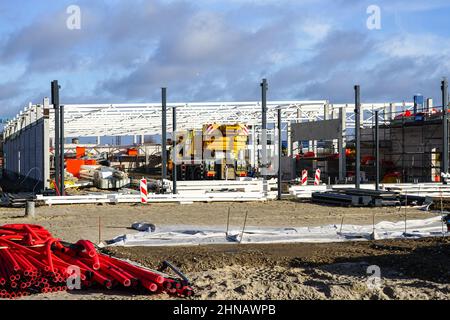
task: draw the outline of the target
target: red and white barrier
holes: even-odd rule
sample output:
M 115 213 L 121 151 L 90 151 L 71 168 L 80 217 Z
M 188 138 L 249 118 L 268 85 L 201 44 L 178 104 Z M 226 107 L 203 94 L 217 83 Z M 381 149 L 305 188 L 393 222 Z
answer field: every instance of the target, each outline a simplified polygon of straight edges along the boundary
M 321 170 L 319 169 L 317 169 L 315 175 L 314 185 L 316 186 L 320 185 L 320 184 L 321 180 L 320 182 Z
M 301 185 L 303 186 L 307 185 L 308 177 L 308 172 L 307 170 L 303 170 L 302 173 Z
M 140 187 L 141 203 L 147 203 L 148 201 L 148 197 L 147 182 L 146 178 L 142 178 L 140 181 Z

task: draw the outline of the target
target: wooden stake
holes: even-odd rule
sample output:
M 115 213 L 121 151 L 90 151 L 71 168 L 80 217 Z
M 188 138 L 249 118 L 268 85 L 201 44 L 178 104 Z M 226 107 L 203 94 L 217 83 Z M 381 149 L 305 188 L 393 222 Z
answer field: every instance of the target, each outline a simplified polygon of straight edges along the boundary
M 340 229 L 340 233 L 342 233 L 343 224 L 344 220 L 344 216 L 343 214 L 341 221 Z
M 375 233 L 375 212 L 373 212 L 373 233 Z
M 245 230 L 248 214 L 248 209 L 246 212 L 243 228 L 241 233 L 241 237 L 239 243 L 239 245 L 242 241 L 243 239 L 243 235 Z
M 230 213 L 231 209 L 232 208 L 228 207 L 228 211 L 227 224 L 226 231 L 226 235 L 228 238 L 229 227 L 230 217 Z
M 101 218 L 99 215 L 98 220 L 98 243 L 101 243 Z
M 405 212 L 404 219 L 405 225 L 405 229 L 404 233 L 406 234 L 407 230 L 407 194 L 405 194 Z

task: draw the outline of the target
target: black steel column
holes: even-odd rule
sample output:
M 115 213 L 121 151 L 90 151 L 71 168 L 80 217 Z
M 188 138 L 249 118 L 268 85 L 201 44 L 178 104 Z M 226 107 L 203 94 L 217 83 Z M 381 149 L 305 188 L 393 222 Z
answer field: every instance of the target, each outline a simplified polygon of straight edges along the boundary
M 162 185 L 164 188 L 164 179 L 166 179 L 167 173 L 167 148 L 166 144 L 167 136 L 166 138 L 167 126 L 167 104 L 166 106 L 167 101 L 166 88 L 162 88 L 161 92 L 162 96 L 162 139 L 162 149 L 161 153 L 162 157 L 162 174 L 161 172 Z
M 281 110 L 279 107 L 278 112 L 278 179 L 277 183 L 278 195 L 278 200 L 281 200 L 282 194 L 282 189 L 281 191 L 282 183 L 281 184 L 282 177 L 282 170 L 281 166 L 282 152 L 282 123 Z
M 266 79 L 263 79 L 261 84 L 262 90 L 262 128 L 263 130 L 267 129 L 267 92 L 268 88 L 267 81 Z
M 173 157 L 172 161 L 173 165 L 172 172 L 173 191 L 173 195 L 177 193 L 176 182 L 177 184 L 177 169 L 176 162 L 177 158 L 176 145 L 177 144 L 176 137 L 176 107 L 173 107 L 172 110 L 172 117 L 173 115 L 172 122 L 173 129 L 172 134 L 172 145 Z
M 355 149 L 356 147 L 355 153 L 356 151 L 355 168 L 355 185 L 358 190 L 360 187 L 360 132 L 360 105 L 361 107 L 360 98 L 360 88 L 359 84 L 354 86 L 355 94 L 355 136 L 356 144 Z
M 59 81 L 55 80 L 51 82 L 51 100 L 54 110 L 54 117 L 55 123 L 54 128 L 55 132 L 54 147 L 54 162 L 55 186 L 58 190 L 60 187 L 60 135 L 59 137 L 60 126 L 59 121 L 60 123 L 59 100 L 59 87 L 58 82 Z
M 267 80 L 263 79 L 261 84 L 262 92 L 262 97 L 261 95 L 262 101 L 262 140 L 262 148 L 261 152 L 262 160 L 262 176 L 265 177 L 267 173 L 267 93 L 268 87 Z
M 65 139 L 64 132 L 64 105 L 61 105 L 60 108 L 60 169 L 60 175 L 61 173 L 60 182 L 60 189 L 61 195 L 65 195 L 64 176 L 65 171 L 64 150 L 65 145 L 64 140 Z
M 441 84 L 442 98 L 442 103 L 443 125 L 443 136 L 442 159 L 441 173 L 448 173 L 449 163 L 448 159 L 449 155 L 449 150 L 448 145 L 449 141 L 448 136 L 448 111 L 447 113 L 448 105 L 448 85 L 447 78 L 444 78 Z M 443 178 L 442 180 L 446 185 L 446 179 Z
M 376 177 L 376 188 L 377 192 L 379 190 L 380 174 L 380 158 L 379 139 L 379 120 L 378 115 L 379 117 L 379 111 L 375 111 L 375 149 Z

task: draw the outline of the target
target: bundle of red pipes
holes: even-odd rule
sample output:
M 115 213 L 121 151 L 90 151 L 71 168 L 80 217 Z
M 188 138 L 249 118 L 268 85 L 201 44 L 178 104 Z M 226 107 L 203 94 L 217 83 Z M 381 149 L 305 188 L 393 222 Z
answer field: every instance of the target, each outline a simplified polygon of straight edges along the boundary
M 81 240 L 74 244 L 65 243 L 53 237 L 47 230 L 40 226 L 27 224 L 9 224 L 0 227 L 0 298 L 16 298 L 36 293 L 44 293 L 68 290 L 67 282 L 78 276 L 82 289 L 94 286 L 100 286 L 109 289 L 117 287 L 123 287 L 155 293 L 165 292 L 169 294 L 181 296 L 191 296 L 193 292 L 192 288 L 185 281 L 154 270 L 147 269 L 98 252 L 93 244 L 87 240 Z

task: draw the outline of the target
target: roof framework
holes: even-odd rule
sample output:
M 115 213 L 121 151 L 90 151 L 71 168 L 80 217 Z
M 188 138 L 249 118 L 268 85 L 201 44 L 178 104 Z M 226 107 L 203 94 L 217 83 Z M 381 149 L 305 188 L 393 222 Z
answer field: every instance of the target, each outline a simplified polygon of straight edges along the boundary
M 65 136 L 70 137 L 93 136 L 104 136 L 147 135 L 160 134 L 162 130 L 162 117 L 161 104 L 134 104 L 64 105 L 64 116 Z M 167 130 L 172 132 L 172 109 L 176 108 L 177 130 L 201 128 L 205 124 L 216 123 L 227 124 L 242 123 L 253 126 L 261 124 L 261 104 L 257 102 L 227 102 L 223 103 L 180 103 L 168 104 L 167 119 Z M 319 110 L 323 111 L 323 106 L 328 102 L 324 101 L 274 101 L 267 103 L 268 114 L 267 112 L 268 123 L 275 123 L 277 116 L 277 109 L 281 107 L 283 119 L 287 121 L 293 121 L 298 118 L 298 110 L 303 108 L 307 111 Z M 54 121 L 50 120 L 50 129 L 53 130 Z M 52 112 L 49 118 L 53 119 Z
M 162 109 L 160 103 L 138 103 L 134 104 L 64 104 L 64 129 L 66 137 L 88 137 L 111 136 L 144 135 L 153 135 L 162 133 Z M 176 107 L 177 123 L 177 130 L 201 128 L 203 124 L 218 123 L 226 124 L 241 123 L 258 127 L 261 123 L 261 102 L 251 102 L 167 103 L 167 131 L 172 132 L 172 109 Z M 331 104 L 325 100 L 316 101 L 267 101 L 267 123 L 277 123 L 277 110 L 281 109 L 283 122 L 285 128 L 287 123 L 313 121 L 335 118 L 339 116 L 340 109 L 345 109 L 347 127 L 354 127 L 354 104 Z M 49 108 L 50 126 L 50 135 L 54 130 L 54 110 L 45 100 L 43 105 L 30 105 L 18 114 L 13 120 L 9 121 L 5 127 L 5 132 L 15 132 L 43 114 L 42 108 Z M 362 104 L 363 125 L 371 125 L 373 121 L 373 112 L 393 107 L 399 110 L 406 109 L 410 104 L 401 103 L 368 103 Z

